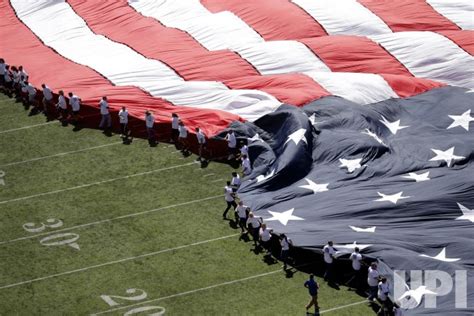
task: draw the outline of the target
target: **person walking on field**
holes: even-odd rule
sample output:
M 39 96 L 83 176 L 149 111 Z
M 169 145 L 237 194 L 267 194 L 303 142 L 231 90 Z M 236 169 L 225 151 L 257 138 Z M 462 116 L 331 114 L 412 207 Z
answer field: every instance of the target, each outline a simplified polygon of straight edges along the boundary
M 206 137 L 205 135 L 199 127 L 196 127 L 195 132 L 196 130 L 196 135 L 199 148 L 198 149 L 198 155 L 197 161 L 203 161 L 202 154 L 204 150 L 206 147 Z M 205 159 L 204 160 L 205 162 Z
M 103 96 L 100 102 L 99 103 L 100 112 L 101 116 L 101 120 L 99 125 L 99 129 L 104 129 L 104 132 L 108 132 L 110 129 L 112 124 L 111 121 L 111 116 L 109 110 L 108 102 L 106 96 Z
M 224 188 L 225 200 L 227 204 L 227 206 L 223 213 L 223 219 L 227 219 L 227 214 L 231 207 L 235 208 L 233 209 L 235 210 L 237 206 L 235 199 L 236 196 L 232 189 L 230 185 L 230 181 L 227 181 L 227 185 Z
M 249 211 L 249 207 L 245 205 L 244 204 L 242 200 L 238 201 L 238 205 L 235 209 L 235 215 L 236 221 L 238 225 L 241 229 L 241 233 L 243 234 L 247 232 L 246 228 L 246 224 Z
M 319 285 L 316 281 L 313 274 L 310 274 L 309 278 L 304 284 L 304 285 L 308 290 L 309 294 L 311 298 L 309 302 L 306 306 L 307 315 L 309 310 L 313 305 L 315 309 L 315 313 L 316 315 L 318 308 L 319 310 L 318 301 L 318 295 Z
M 71 119 L 74 124 L 78 124 L 80 119 L 80 107 L 81 99 L 76 95 L 75 95 L 71 92 L 69 92 L 69 103 L 72 109 L 72 112 Z
M 187 139 L 188 137 L 188 132 L 186 127 L 184 124 L 184 122 L 180 121 L 179 124 L 179 132 L 178 141 L 182 154 L 186 156 L 189 154 L 188 143 Z
M 48 114 L 49 108 L 50 107 L 53 105 L 53 96 L 52 91 L 47 85 L 43 83 L 42 85 L 43 93 L 43 97 L 42 101 L 43 107 L 43 112 L 46 116 Z
M 60 115 L 58 119 L 61 121 L 64 120 L 66 120 L 68 116 L 68 110 L 66 101 L 63 90 L 59 90 L 58 95 L 58 102 L 56 105 Z
M 121 137 L 125 139 L 128 137 L 128 112 L 125 106 L 123 106 L 119 112 L 118 114 L 119 118 L 121 134 Z
M 237 140 L 233 130 L 230 130 L 227 134 L 225 138 L 228 144 L 228 152 L 229 150 L 228 160 L 230 160 L 236 158 L 237 152 Z
M 156 141 L 155 136 L 154 123 L 155 119 L 152 113 L 148 110 L 145 113 L 145 120 L 147 133 L 149 145 L 151 146 L 155 146 L 157 142 Z
M 170 142 L 175 144 L 178 142 L 179 130 L 179 125 L 180 119 L 177 113 L 172 113 L 171 128 L 171 137 Z

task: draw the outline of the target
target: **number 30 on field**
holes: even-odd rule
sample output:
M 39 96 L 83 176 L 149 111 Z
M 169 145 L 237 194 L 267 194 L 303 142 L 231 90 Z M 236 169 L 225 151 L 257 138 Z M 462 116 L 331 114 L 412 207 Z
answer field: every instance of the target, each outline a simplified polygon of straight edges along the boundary
M 66 245 L 80 251 L 80 247 L 77 241 L 80 236 L 75 233 L 56 233 L 43 238 L 40 240 L 40 244 L 46 246 L 59 246 Z M 39 233 L 44 231 L 47 229 L 56 229 L 63 226 L 63 221 L 55 218 L 51 218 L 39 224 L 30 222 L 23 225 L 23 229 L 30 233 Z
M 126 294 L 131 296 L 106 295 L 99 296 L 111 307 L 117 306 L 123 304 L 117 301 L 123 301 L 138 302 L 143 300 L 147 298 L 147 293 L 143 290 L 134 288 L 126 289 Z M 142 313 L 150 316 L 161 316 L 165 314 L 165 308 L 158 306 L 141 306 L 128 311 L 123 315 L 126 316 Z

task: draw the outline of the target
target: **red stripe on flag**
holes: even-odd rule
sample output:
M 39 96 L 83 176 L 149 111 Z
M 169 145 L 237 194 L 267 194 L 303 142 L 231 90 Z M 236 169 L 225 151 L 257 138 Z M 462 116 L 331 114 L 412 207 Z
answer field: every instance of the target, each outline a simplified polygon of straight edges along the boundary
M 201 126 L 207 135 L 214 135 L 226 128 L 231 122 L 241 119 L 237 116 L 227 112 L 209 109 L 200 109 L 182 106 L 175 106 L 162 99 L 153 97 L 138 88 L 130 86 L 115 86 L 109 81 L 95 71 L 89 68 L 66 59 L 44 44 L 17 18 L 9 3 L 1 2 L 0 7 L 2 14 L 0 21 L 0 36 L 2 40 L 1 55 L 9 65 L 24 65 L 30 76 L 30 82 L 38 88 L 43 83 L 47 84 L 56 92 L 61 89 L 67 92 L 72 91 L 82 99 L 87 111 L 99 114 L 97 106 L 100 97 L 104 95 L 108 96 L 111 108 L 116 112 L 122 106 L 127 106 L 130 116 L 143 120 L 145 109 L 154 109 L 156 121 L 160 123 L 166 123 L 166 129 L 169 128 L 170 118 L 172 112 L 178 113 L 189 128 Z
M 262 76 L 244 59 L 237 54 L 228 50 L 208 51 L 186 32 L 164 26 L 155 19 L 144 17 L 127 4 L 127 0 L 106 0 L 94 3 L 77 0 L 69 0 L 68 2 L 75 12 L 84 19 L 93 32 L 103 35 L 114 41 L 125 44 L 146 57 L 164 62 L 186 80 L 221 81 L 232 89 L 257 89 L 271 94 L 282 102 L 295 105 L 302 105 L 319 98 L 330 94 L 312 79 L 304 75 L 296 74 L 268 75 Z
M 262 0 L 252 1 L 230 0 L 223 1 L 221 0 L 201 0 L 202 5 L 213 13 L 225 11 L 230 11 L 239 17 L 257 32 L 266 40 L 290 40 L 311 37 L 317 37 L 327 35 L 327 33 L 322 26 L 303 10 L 296 5 L 287 0 Z
M 333 35 L 311 39 L 306 39 L 301 41 L 317 54 L 320 58 L 332 71 L 339 72 L 373 73 L 380 74 L 400 97 L 407 97 L 424 92 L 436 87 L 443 86 L 443 84 L 426 79 L 416 78 L 394 57 L 379 45 L 366 37 L 337 35 Z
M 426 1 L 420 0 L 400 0 L 396 1 L 388 0 L 358 0 L 358 2 L 362 4 L 385 22 L 393 32 L 406 31 L 429 31 L 452 30 L 459 30 L 458 26 L 434 10 Z
M 455 43 L 463 49 L 468 53 L 472 55 L 474 55 L 474 31 L 470 30 L 461 30 L 457 31 L 441 31 L 437 32 L 445 36 Z

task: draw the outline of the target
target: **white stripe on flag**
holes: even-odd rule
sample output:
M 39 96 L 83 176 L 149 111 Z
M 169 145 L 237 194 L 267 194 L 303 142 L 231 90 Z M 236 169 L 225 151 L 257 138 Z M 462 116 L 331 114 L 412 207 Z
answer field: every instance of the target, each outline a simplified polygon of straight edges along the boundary
M 407 67 L 411 73 L 418 77 L 431 79 L 451 85 L 464 87 L 470 89 L 474 88 L 474 58 L 449 39 L 437 33 L 431 32 L 399 32 L 391 34 L 372 36 L 370 38 L 381 45 Z
M 177 105 L 187 105 L 196 107 L 220 109 L 240 116 L 249 120 L 253 120 L 275 110 L 281 103 L 274 97 L 264 92 L 257 90 L 229 90 L 222 82 L 206 81 L 185 81 L 166 65 L 159 61 L 146 58 L 125 45 L 114 42 L 102 36 L 94 34 L 87 26 L 83 19 L 75 13 L 69 5 L 61 0 L 42 0 L 34 1 L 12 0 L 11 3 L 19 18 L 47 45 L 51 47 L 63 56 L 77 63 L 88 66 L 102 74 L 114 84 L 120 86 L 137 86 L 147 91 L 153 96 L 165 99 Z
M 210 50 L 223 49 L 229 49 L 237 52 L 259 70 L 262 74 L 293 73 L 303 73 L 308 75 L 329 91 L 355 102 L 370 103 L 379 101 L 398 96 L 381 76 L 370 74 L 342 74 L 334 73 L 323 63 L 302 43 L 295 41 L 264 41 L 254 30 L 238 17 L 229 12 L 224 12 L 213 14 L 206 9 L 199 1 L 184 1 L 170 0 L 158 2 L 150 0 L 129 0 L 129 4 L 143 15 L 154 18 L 168 27 L 174 27 L 187 32 L 197 41 Z M 365 96 L 359 91 L 371 91 Z
M 197 0 L 188 0 L 184 1 L 178 0 L 161 1 L 149 0 L 129 0 L 129 5 L 143 15 L 157 20 L 166 26 L 182 30 L 188 33 L 203 46 L 210 50 L 229 49 L 236 52 L 253 65 L 263 75 L 301 72 L 308 71 L 330 71 L 326 65 L 302 43 L 295 41 L 271 41 L 267 42 L 253 29 L 233 13 L 226 11 L 213 14 L 209 11 Z
M 355 0 L 292 0 L 292 2 L 299 6 L 315 19 L 331 35 L 337 34 L 354 35 L 373 35 L 391 33 L 391 29 L 376 15 Z
M 456 24 L 462 29 L 467 30 L 474 30 L 474 2 L 471 0 L 448 0 L 450 1 L 442 0 L 427 0 L 428 3 L 439 13 Z
M 398 96 L 380 75 L 364 73 L 354 73 L 334 72 L 329 75 L 327 73 L 315 72 L 305 73 L 323 86 L 328 91 L 332 94 L 357 103 L 368 104 L 377 102 L 391 98 L 398 98 Z

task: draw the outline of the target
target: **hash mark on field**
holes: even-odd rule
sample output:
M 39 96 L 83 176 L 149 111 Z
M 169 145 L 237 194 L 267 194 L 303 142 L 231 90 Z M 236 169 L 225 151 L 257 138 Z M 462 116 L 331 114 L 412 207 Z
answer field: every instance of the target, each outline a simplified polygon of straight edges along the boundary
M 97 268 L 125 262 L 148 257 L 177 250 L 204 244 L 225 239 L 239 235 L 240 234 L 233 234 L 206 240 L 193 243 L 165 249 L 132 257 L 125 258 L 104 263 L 77 269 L 55 274 L 50 275 L 33 279 L 11 284 L 0 286 L 0 289 L 10 288 L 26 284 L 30 284 L 36 282 L 61 276 L 68 275 L 93 269 Z
M 221 179 L 217 179 L 210 182 L 213 183 L 214 183 L 223 181 L 225 179 L 219 178 Z
M 118 180 L 126 179 L 139 176 L 150 174 L 155 172 L 169 170 L 183 167 L 188 166 L 194 164 L 194 162 L 190 162 L 188 163 L 182 164 L 153 170 L 129 175 L 110 179 L 91 183 L 81 185 L 63 189 L 46 192 L 28 196 L 12 199 L 8 200 L 0 201 L 0 204 L 4 204 L 12 202 L 20 201 L 53 194 L 63 192 L 79 189 L 96 185 L 112 182 Z
M 69 154 L 87 151 L 90 150 L 101 148 L 118 144 L 122 144 L 124 142 L 116 142 L 112 143 L 85 148 L 78 150 L 60 153 L 46 156 L 38 157 L 26 160 L 8 163 L 1 165 L 0 166 L 1 167 L 16 165 L 45 159 L 68 155 Z
M 192 290 L 187 291 L 166 296 L 158 298 L 145 301 L 138 303 L 107 310 L 91 314 L 91 316 L 98 315 L 111 312 L 129 308 L 141 305 L 159 301 L 167 299 L 172 298 L 178 297 L 203 291 L 223 286 L 238 283 L 249 280 L 277 273 L 283 271 L 280 269 L 268 272 L 247 277 L 217 284 Z
M 92 226 L 114 221 L 116 220 L 128 218 L 155 212 L 163 210 L 191 204 L 201 202 L 218 198 L 222 198 L 222 195 L 215 195 L 217 196 L 212 196 L 200 199 L 193 200 L 176 204 L 166 206 L 145 211 L 123 215 L 116 217 L 78 225 L 55 230 L 55 232 L 61 232 Z M 35 235 L 31 235 L 10 240 L 4 241 L 0 241 L 0 245 L 11 243 L 43 236 L 51 234 L 49 231 L 44 233 L 40 233 Z
M 203 176 L 205 178 L 210 177 L 216 174 L 213 173 L 210 173 Z
M 7 130 L 0 131 L 0 134 L 12 132 L 20 130 L 32 128 L 40 126 L 48 125 L 56 123 L 57 125 L 58 121 L 52 121 L 48 122 L 39 124 L 31 125 L 18 128 L 11 129 Z

